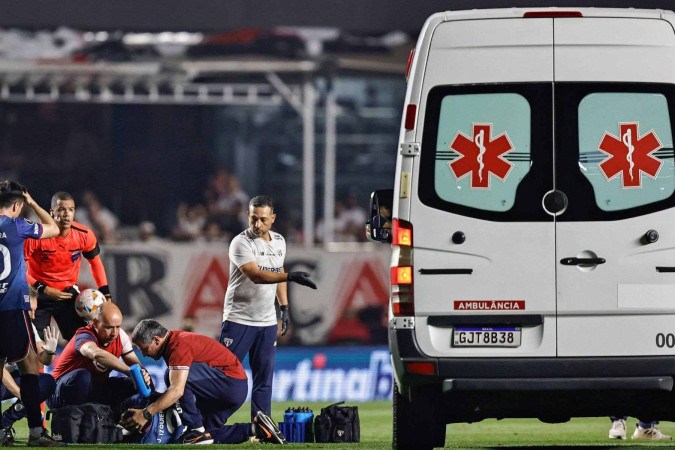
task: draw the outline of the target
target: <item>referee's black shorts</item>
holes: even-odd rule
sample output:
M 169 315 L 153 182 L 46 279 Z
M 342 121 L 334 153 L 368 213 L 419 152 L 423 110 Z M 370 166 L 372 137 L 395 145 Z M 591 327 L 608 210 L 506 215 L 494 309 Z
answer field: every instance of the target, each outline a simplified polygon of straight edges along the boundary
M 12 310 L 8 311 L 0 311 L 0 359 L 6 358 L 8 362 L 17 362 L 23 360 L 27 355 L 30 348 L 37 354 L 36 340 L 32 328 L 28 311 L 24 310 Z
M 44 339 L 44 329 L 49 326 L 53 317 L 57 324 L 60 332 L 63 338 L 68 341 L 73 337 L 77 329 L 87 325 L 86 321 L 79 316 L 75 309 L 75 297 L 67 300 L 57 301 L 46 295 L 43 294 L 38 296 L 38 305 L 33 322 L 41 338 Z

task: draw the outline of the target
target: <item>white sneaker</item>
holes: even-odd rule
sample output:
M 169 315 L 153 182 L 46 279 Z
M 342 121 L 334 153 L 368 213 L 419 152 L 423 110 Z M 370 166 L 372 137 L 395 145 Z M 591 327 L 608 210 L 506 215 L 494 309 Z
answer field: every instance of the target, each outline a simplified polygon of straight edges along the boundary
M 626 421 L 622 419 L 612 421 L 612 425 L 609 431 L 609 439 L 626 439 Z
M 672 437 L 661 432 L 656 427 L 648 428 L 643 428 L 637 425 L 635 431 L 632 436 L 632 440 L 671 440 Z

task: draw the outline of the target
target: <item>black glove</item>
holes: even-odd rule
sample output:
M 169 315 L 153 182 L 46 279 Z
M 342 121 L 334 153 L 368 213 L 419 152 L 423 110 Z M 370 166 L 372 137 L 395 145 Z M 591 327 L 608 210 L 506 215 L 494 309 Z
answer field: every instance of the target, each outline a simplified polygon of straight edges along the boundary
M 143 375 L 147 373 L 150 380 L 150 384 L 148 387 L 150 388 L 151 392 L 155 392 L 155 387 L 153 381 L 151 376 L 150 378 L 149 372 L 143 367 L 141 368 L 141 372 Z
M 288 272 L 288 281 L 293 282 L 309 287 L 313 289 L 317 289 L 317 287 L 313 281 L 309 278 L 310 274 L 306 272 L 302 272 L 298 271 L 299 272 Z
M 280 318 L 282 327 L 281 328 L 281 335 L 283 336 L 287 333 L 289 324 L 290 322 L 290 317 L 288 309 L 288 305 L 281 305 L 279 306 L 280 312 Z

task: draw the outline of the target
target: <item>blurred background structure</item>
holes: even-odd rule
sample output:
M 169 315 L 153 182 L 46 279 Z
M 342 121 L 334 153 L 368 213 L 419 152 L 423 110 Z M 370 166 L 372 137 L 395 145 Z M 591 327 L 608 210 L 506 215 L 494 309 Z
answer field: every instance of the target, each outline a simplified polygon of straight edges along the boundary
M 355 225 L 372 188 L 391 185 L 405 85 L 404 74 L 408 54 L 427 15 L 437 11 L 460 8 L 545 5 L 545 1 L 429 1 L 419 6 L 398 0 L 344 1 L 290 0 L 284 2 L 195 0 L 89 2 L 85 0 L 29 1 L 6 1 L 0 25 L 0 176 L 17 178 L 28 184 L 42 201 L 59 188 L 93 199 L 94 219 L 105 210 L 109 229 L 102 233 L 106 241 L 124 240 L 139 233 L 136 226 L 145 220 L 154 223 L 156 235 L 181 240 L 205 239 L 226 240 L 240 229 L 242 205 L 250 194 L 274 193 L 280 214 L 279 228 L 289 241 L 308 245 L 320 242 L 363 240 L 363 233 Z M 580 0 L 553 2 L 557 5 L 667 7 L 672 1 Z
M 554 5 L 674 8 L 672 0 L 581 0 L 567 1 L 429 0 L 421 3 L 396 0 L 191 0 L 120 0 L 101 2 L 82 0 L 5 0 L 0 18 L 0 177 L 24 182 L 44 207 L 56 190 L 74 193 L 79 208 L 75 218 L 93 228 L 102 243 L 111 289 L 129 324 L 150 316 L 166 324 L 215 335 L 218 331 L 229 270 L 228 241 L 246 227 L 246 205 L 251 195 L 268 194 L 275 198 L 278 217 L 275 227 L 290 243 L 286 270 L 309 270 L 320 287 L 315 293 L 290 285 L 292 329 L 281 345 L 379 345 L 341 360 L 340 354 L 322 351 L 308 359 L 305 353 L 282 354 L 277 379 L 289 380 L 275 398 L 367 400 L 390 396 L 391 372 L 385 347 L 388 299 L 388 247 L 363 242 L 369 192 L 393 185 L 398 136 L 405 91 L 405 64 L 425 19 L 432 13 L 449 9 Z M 313 381 L 325 376 L 344 383 L 344 391 Z M 91 279 L 84 275 L 80 287 L 91 287 Z
M 401 31 L 374 37 L 352 36 L 336 30 L 241 30 L 218 33 L 186 33 L 86 32 L 62 27 L 51 31 L 4 30 L 0 34 L 0 86 L 2 137 L 0 152 L 2 175 L 20 178 L 42 200 L 58 189 L 72 191 L 106 207 L 120 227 L 118 239 L 126 239 L 127 227 L 147 220 L 155 223 L 157 235 L 186 240 L 204 237 L 208 227 L 210 238 L 228 237 L 240 231 L 249 194 L 274 193 L 279 205 L 280 229 L 292 242 L 315 243 L 317 218 L 323 218 L 320 240 L 361 240 L 348 221 L 339 217 L 366 200 L 372 185 L 389 185 L 393 180 L 392 148 L 396 146 L 400 110 L 405 88 L 403 75 L 410 37 Z
M 252 195 L 269 194 L 275 198 L 278 217 L 275 227 L 290 243 L 287 270 L 308 269 L 321 286 L 318 295 L 291 287 L 293 328 L 281 345 L 386 344 L 387 248 L 363 242 L 367 202 L 374 187 L 392 185 L 408 55 L 421 22 L 402 31 L 384 23 L 373 29 L 317 23 L 308 4 L 284 5 L 283 12 L 293 11 L 286 23 L 279 8 L 244 14 L 248 17 L 221 24 L 212 20 L 261 6 L 213 3 L 206 17 L 196 2 L 183 14 L 176 14 L 179 3 L 157 5 L 121 3 L 95 13 L 87 3 L 65 1 L 58 9 L 46 1 L 17 6 L 0 28 L 0 177 L 21 180 L 44 205 L 55 191 L 64 190 L 76 195 L 76 219 L 94 229 L 100 241 L 114 296 L 130 323 L 145 317 L 156 317 L 170 326 L 188 328 L 208 334 L 217 334 L 229 272 L 228 241 L 247 226 L 246 207 Z M 92 281 L 84 274 L 81 288 Z

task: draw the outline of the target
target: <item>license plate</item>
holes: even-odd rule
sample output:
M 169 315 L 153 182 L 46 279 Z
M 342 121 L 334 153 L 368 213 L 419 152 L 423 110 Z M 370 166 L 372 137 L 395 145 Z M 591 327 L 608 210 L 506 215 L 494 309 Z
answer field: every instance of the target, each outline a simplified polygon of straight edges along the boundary
M 452 347 L 519 347 L 521 344 L 521 327 L 455 327 L 453 331 L 452 342 Z

